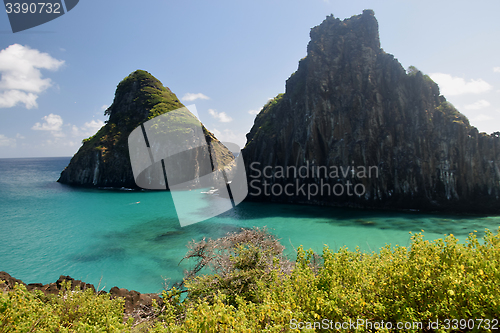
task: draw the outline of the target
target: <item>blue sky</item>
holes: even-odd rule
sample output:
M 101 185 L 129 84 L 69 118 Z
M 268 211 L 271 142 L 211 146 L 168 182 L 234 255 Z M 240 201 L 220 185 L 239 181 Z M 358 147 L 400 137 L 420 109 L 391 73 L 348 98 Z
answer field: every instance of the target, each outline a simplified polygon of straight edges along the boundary
M 439 83 L 443 94 L 481 131 L 489 133 L 500 130 L 500 25 L 498 18 L 500 1 L 400 1 L 347 1 L 321 0 L 299 1 L 161 1 L 157 0 L 135 1 L 124 0 L 118 1 L 81 0 L 73 10 L 55 20 L 23 32 L 13 34 L 5 11 L 0 14 L 0 157 L 17 157 L 71 156 L 79 149 L 82 140 L 96 132 L 106 119 L 102 112 L 112 102 L 116 85 L 135 69 L 147 70 L 173 91 L 187 105 L 195 103 L 201 121 L 222 140 L 244 145 L 246 133 L 250 130 L 256 113 L 271 98 L 284 91 L 285 80 L 297 69 L 299 59 L 305 56 L 310 28 L 320 24 L 330 14 L 343 19 L 361 13 L 363 9 L 373 9 L 379 24 L 381 44 L 385 51 L 395 55 L 405 68 L 414 65 Z

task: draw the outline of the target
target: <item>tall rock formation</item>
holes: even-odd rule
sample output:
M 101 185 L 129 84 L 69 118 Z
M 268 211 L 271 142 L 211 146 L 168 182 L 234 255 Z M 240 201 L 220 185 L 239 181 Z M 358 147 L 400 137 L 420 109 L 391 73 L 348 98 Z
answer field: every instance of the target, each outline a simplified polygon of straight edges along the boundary
M 500 212 L 500 137 L 481 133 L 440 94 L 438 86 L 426 75 L 413 68 L 407 72 L 393 56 L 384 52 L 380 47 L 377 22 L 372 10 L 365 10 L 362 14 L 342 21 L 330 16 L 311 31 L 306 57 L 299 62 L 298 70 L 286 81 L 286 91 L 265 105 L 247 136 L 247 143 L 243 151 L 249 184 L 249 198 L 282 202 L 378 208 L 461 211 L 468 212 Z
M 137 127 L 148 120 L 170 111 L 183 107 L 183 106 L 174 93 L 162 85 L 160 81 L 144 70 L 137 70 L 121 81 L 117 87 L 113 103 L 106 111 L 104 115 L 109 115 L 109 120 L 95 135 L 83 141 L 83 145 L 71 160 L 69 165 L 62 172 L 58 182 L 71 185 L 94 187 L 116 187 L 137 188 L 131 166 L 128 145 L 129 134 Z M 207 143 L 211 146 L 213 167 L 218 168 L 225 166 L 234 159 L 233 154 L 223 145 L 204 126 L 202 127 Z M 199 176 L 199 171 L 194 168 L 192 178 Z M 197 121 L 193 115 L 193 122 Z M 186 127 L 190 125 L 185 122 Z M 207 156 L 200 156 L 201 159 Z

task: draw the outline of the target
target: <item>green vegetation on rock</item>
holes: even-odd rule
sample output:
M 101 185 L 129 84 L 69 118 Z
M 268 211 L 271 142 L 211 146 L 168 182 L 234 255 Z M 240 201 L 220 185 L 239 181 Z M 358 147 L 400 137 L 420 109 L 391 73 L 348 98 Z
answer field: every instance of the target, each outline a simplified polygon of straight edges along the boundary
M 273 123 L 271 115 L 272 115 L 274 109 L 277 108 L 285 95 L 284 93 L 280 93 L 274 98 L 268 101 L 256 117 L 255 122 L 254 128 L 257 128 L 256 136 L 264 135 L 268 135 L 273 136 L 273 129 L 275 124 Z
M 436 109 L 436 110 L 442 113 L 445 117 L 449 119 L 454 123 L 456 123 L 469 126 L 469 121 L 466 116 L 459 112 L 450 102 L 446 101 L 443 101 Z
M 109 119 L 103 127 L 94 135 L 82 141 L 82 146 L 72 159 L 68 167 L 61 173 L 60 182 L 73 185 L 100 187 L 121 187 L 136 188 L 129 155 L 128 142 L 128 137 L 133 130 L 147 121 L 169 112 L 184 107 L 175 94 L 169 89 L 163 86 L 161 82 L 146 71 L 138 70 L 129 75 L 118 84 L 112 105 L 105 111 L 105 115 L 109 115 Z M 193 130 L 201 125 L 199 121 L 192 113 L 168 117 L 168 124 L 163 121 L 167 119 L 159 119 L 155 124 L 159 131 L 168 130 L 171 137 L 173 133 L 180 134 L 176 137 L 183 142 L 192 138 Z M 229 164 L 235 158 L 214 136 L 203 127 L 207 142 L 211 143 L 213 152 L 215 152 L 214 167 L 221 168 Z
M 160 81 L 146 71 L 140 70 L 136 70 L 120 82 L 117 87 L 113 104 L 103 114 L 111 116 L 106 124 L 94 135 L 82 141 L 83 145 L 75 157 L 78 158 L 80 154 L 84 154 L 89 151 L 98 151 L 102 153 L 103 160 L 106 161 L 107 155 L 111 152 L 118 152 L 128 157 L 128 134 L 143 122 L 170 111 L 180 108 L 184 106 L 172 92 L 168 88 L 164 87 Z
M 165 107 L 164 111 L 174 110 L 183 106 L 175 95 L 157 79 L 146 71 L 140 70 L 136 70 L 120 82 L 117 87 L 115 94 L 115 99 L 112 105 L 106 110 L 105 115 L 110 115 L 110 118 L 114 118 L 118 113 L 116 109 L 123 102 L 122 99 L 133 93 L 132 103 L 149 111 L 155 106 L 160 103 L 164 103 Z M 130 103 L 130 101 L 125 102 Z
M 425 81 L 429 83 L 430 84 L 436 85 L 436 84 L 429 75 L 425 74 L 423 74 L 417 67 L 413 66 L 409 66 L 407 70 L 407 75 L 411 77 L 416 76 L 418 72 L 422 73 L 422 75 Z

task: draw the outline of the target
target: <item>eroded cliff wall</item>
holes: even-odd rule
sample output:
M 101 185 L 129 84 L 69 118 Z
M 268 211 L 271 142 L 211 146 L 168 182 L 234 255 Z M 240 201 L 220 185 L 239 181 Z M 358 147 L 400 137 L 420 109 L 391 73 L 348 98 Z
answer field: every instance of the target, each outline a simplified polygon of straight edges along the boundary
M 247 135 L 247 146 L 242 150 L 250 185 L 250 199 L 329 205 L 344 205 L 358 207 L 462 211 L 471 212 L 500 212 L 500 153 L 500 137 L 481 133 L 440 94 L 438 86 L 427 76 L 416 70 L 406 72 L 396 58 L 380 49 L 377 21 L 372 10 L 365 10 L 362 14 L 342 21 L 331 16 L 311 30 L 307 56 L 299 62 L 298 70 L 286 81 L 286 91 L 267 104 L 257 116 L 253 127 Z M 338 184 L 336 193 L 327 194 L 326 182 L 331 188 Z M 315 185 L 324 192 L 313 195 L 306 190 L 315 191 Z M 347 195 L 348 183 L 352 193 L 357 183 L 357 194 Z M 297 171 L 301 166 L 302 176 L 293 175 L 293 166 Z M 283 175 L 280 166 L 291 169 Z M 336 167 L 338 171 L 338 177 L 331 173 Z M 323 171 L 320 166 L 327 167 L 328 175 Z M 340 195 L 341 184 L 345 191 Z M 305 178 L 307 168 L 310 174 Z M 268 166 L 266 173 L 261 172 Z

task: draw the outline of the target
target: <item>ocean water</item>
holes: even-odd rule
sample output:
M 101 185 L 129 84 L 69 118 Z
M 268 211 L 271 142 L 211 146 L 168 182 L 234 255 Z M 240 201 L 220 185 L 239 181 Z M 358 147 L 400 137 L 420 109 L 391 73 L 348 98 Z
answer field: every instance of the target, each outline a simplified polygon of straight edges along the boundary
M 436 239 L 452 233 L 462 241 L 476 229 L 481 237 L 486 227 L 495 232 L 500 224 L 500 216 L 458 216 L 392 212 L 362 211 L 324 207 L 258 203 L 243 203 L 225 213 L 205 221 L 181 228 L 169 192 L 81 189 L 60 184 L 55 181 L 71 158 L 27 158 L 23 159 L 0 159 L 0 269 L 27 283 L 52 283 L 61 275 L 68 275 L 108 290 L 114 286 L 145 292 L 160 292 L 165 285 L 182 279 L 184 269 L 190 266 L 188 262 L 179 263 L 186 252 L 188 242 L 206 237 L 217 238 L 230 232 L 253 226 L 266 227 L 279 237 L 289 256 L 294 259 L 295 250 L 299 245 L 321 252 L 325 244 L 335 250 L 342 246 L 354 249 L 358 246 L 365 252 L 376 251 L 387 244 L 406 246 L 410 244 L 410 232 L 424 231 L 425 239 Z

